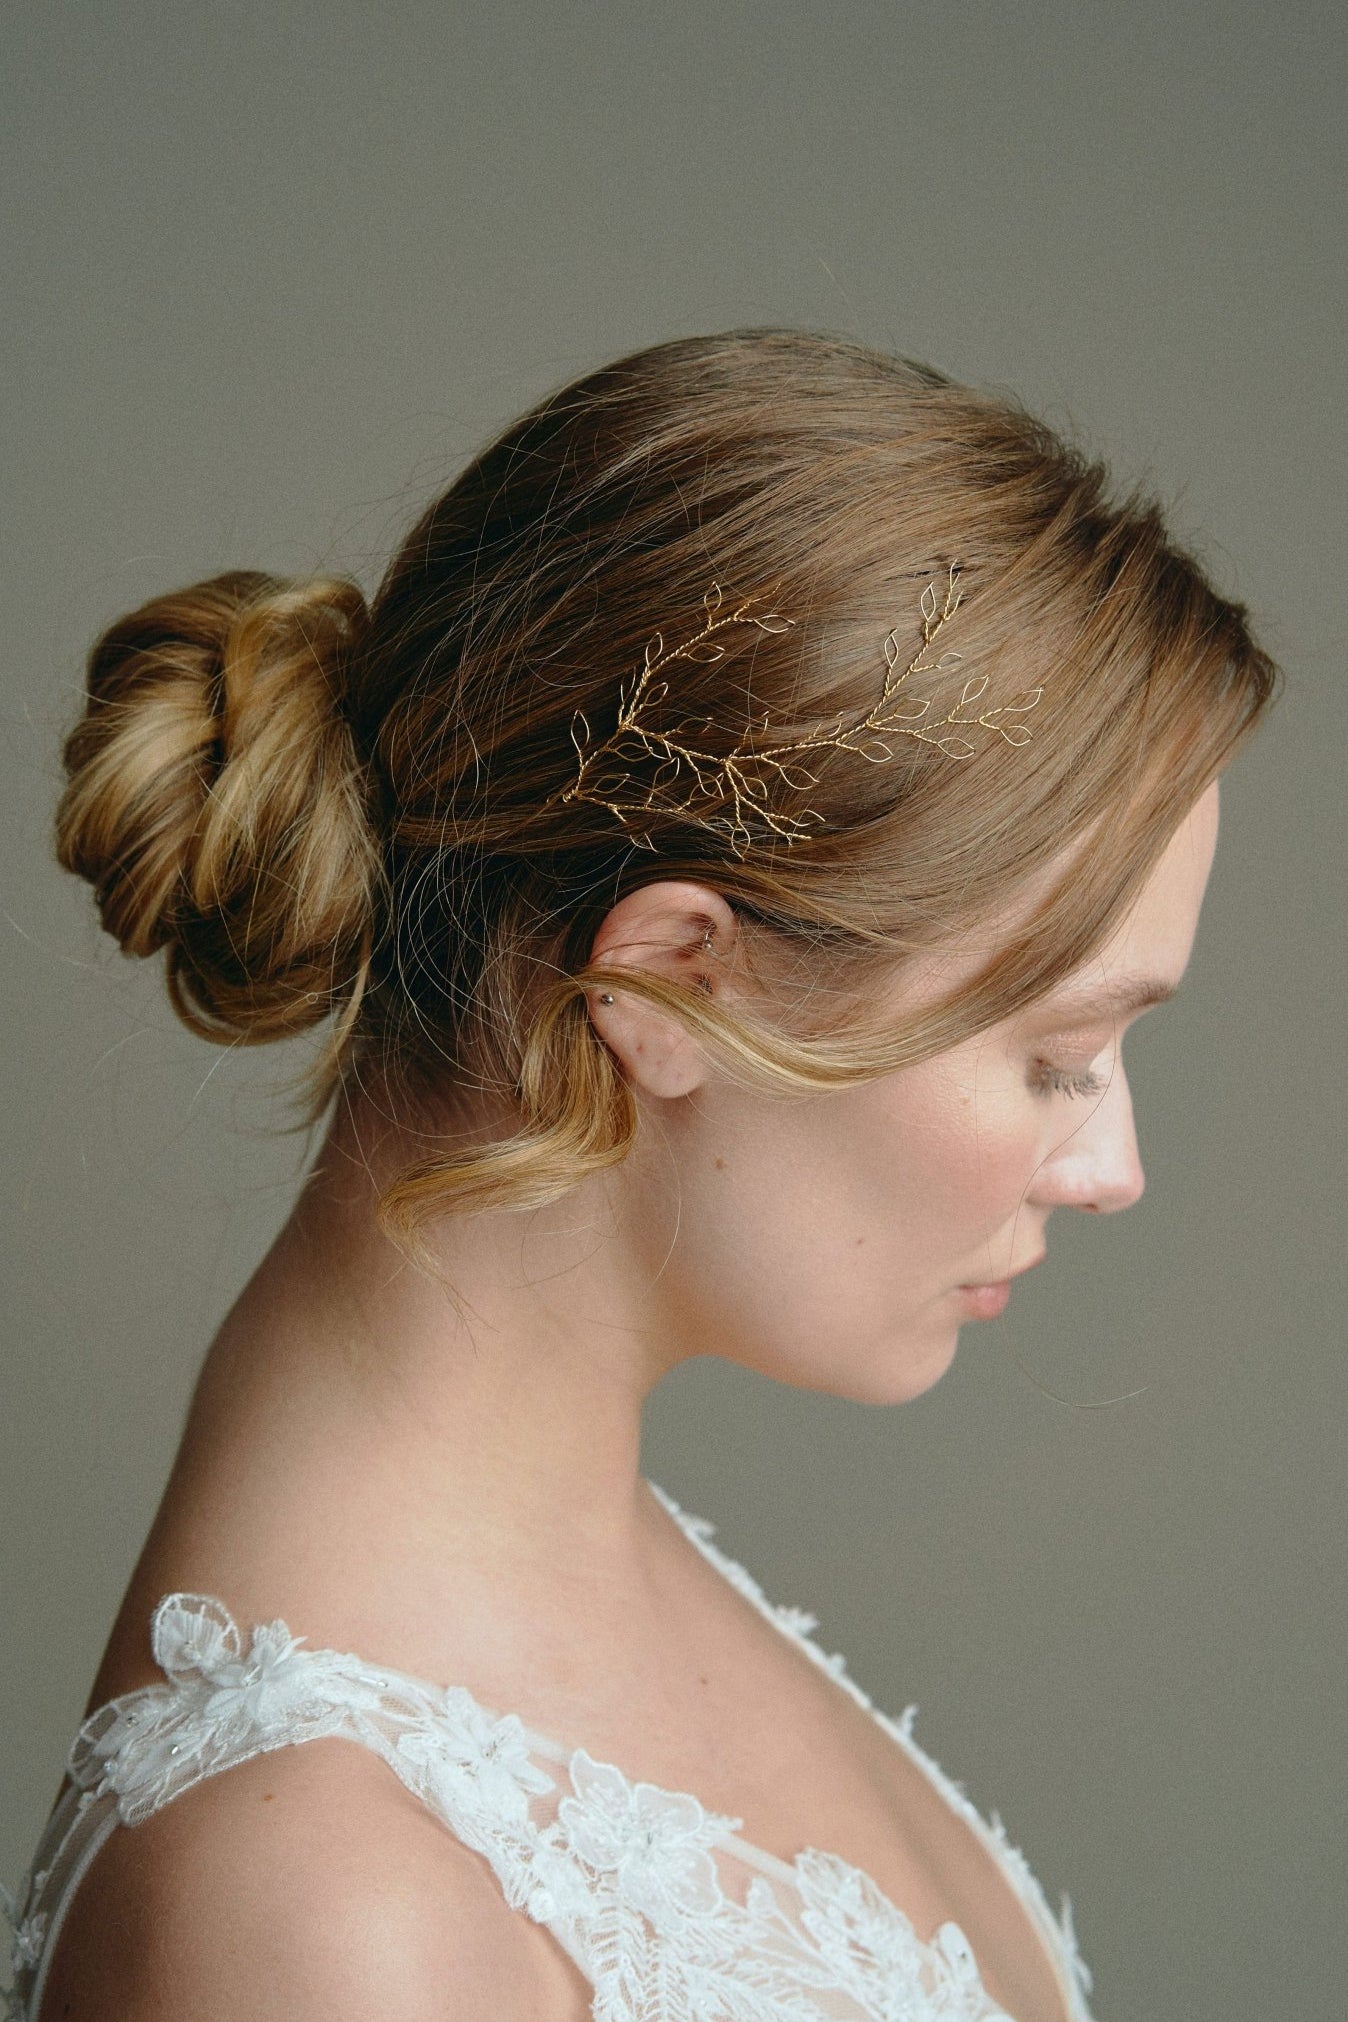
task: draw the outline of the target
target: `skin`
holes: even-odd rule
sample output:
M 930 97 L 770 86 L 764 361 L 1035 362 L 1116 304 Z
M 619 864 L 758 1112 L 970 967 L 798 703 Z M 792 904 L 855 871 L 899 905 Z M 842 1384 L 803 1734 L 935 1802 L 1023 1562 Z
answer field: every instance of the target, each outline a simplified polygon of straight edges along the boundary
M 864 1086 L 788 1102 L 734 1087 L 672 1019 L 621 989 L 589 1011 L 638 1097 L 642 1128 L 630 1159 L 537 1214 L 446 1218 L 430 1232 L 456 1297 L 410 1269 L 374 1226 L 374 1186 L 417 1153 L 417 1140 L 367 1109 L 338 1117 L 290 1218 L 211 1343 L 175 1467 L 88 1705 L 155 1679 L 145 1628 L 156 1600 L 173 1587 L 221 1594 L 244 1621 L 283 1616 L 315 1644 L 360 1651 L 422 1677 L 464 1682 L 488 1705 L 746 1819 L 745 1836 L 788 1858 L 808 1838 L 866 1866 L 927 1934 L 955 1906 L 998 1996 L 1025 2022 L 1062 2013 L 1052 1978 L 997 1878 L 864 1719 L 704 1564 L 649 1493 L 639 1470 L 642 1403 L 666 1372 L 693 1355 L 722 1354 L 790 1384 L 883 1404 L 919 1396 L 947 1370 L 972 1311 L 966 1285 L 1006 1279 L 1042 1258 L 1053 1212 L 1115 1213 L 1139 1199 L 1144 1183 L 1121 1044 L 1137 979 L 1173 991 L 1188 962 L 1216 844 L 1219 791 L 1214 783 L 1180 826 L 1130 916 L 1099 956 L 1048 998 L 942 1056 Z M 594 959 L 643 965 L 733 993 L 735 917 L 716 893 L 668 880 L 627 896 L 604 919 Z M 987 952 L 968 950 L 894 988 L 894 1016 Z

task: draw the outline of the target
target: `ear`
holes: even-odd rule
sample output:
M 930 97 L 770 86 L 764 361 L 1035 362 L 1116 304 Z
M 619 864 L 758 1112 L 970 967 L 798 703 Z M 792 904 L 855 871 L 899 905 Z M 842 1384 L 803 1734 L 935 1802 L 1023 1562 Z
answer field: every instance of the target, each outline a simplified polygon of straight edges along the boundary
M 662 879 L 628 894 L 608 912 L 594 939 L 590 961 L 609 967 L 643 969 L 717 995 L 722 990 L 738 928 L 735 914 L 727 902 L 710 888 L 689 882 Z M 593 1026 L 619 1062 L 631 1086 L 649 1095 L 668 1099 L 691 1093 L 706 1080 L 707 1062 L 701 1048 L 674 1018 L 637 996 L 614 989 L 607 993 L 594 988 L 587 996 Z M 614 996 L 611 1005 L 600 1001 L 604 993 Z

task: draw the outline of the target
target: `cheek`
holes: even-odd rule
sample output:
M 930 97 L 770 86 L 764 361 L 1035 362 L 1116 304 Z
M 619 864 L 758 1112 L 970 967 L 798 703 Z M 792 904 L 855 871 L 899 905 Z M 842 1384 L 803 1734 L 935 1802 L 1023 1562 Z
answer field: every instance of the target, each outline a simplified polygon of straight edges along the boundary
M 990 1042 L 970 1047 L 859 1088 L 797 1101 L 750 1096 L 724 1087 L 669 1118 L 657 1161 L 659 1207 L 648 1220 L 653 1275 L 669 1302 L 671 1327 L 688 1352 L 722 1355 L 788 1383 L 876 1403 L 904 1402 L 937 1383 L 954 1356 L 962 1311 L 955 1288 L 974 1279 L 1002 1277 L 1010 1267 L 1018 1216 L 1045 1152 L 1042 1107 L 1026 1085 L 1023 1064 Z
M 680 1300 L 683 1338 L 790 1384 L 883 1405 L 907 1401 L 939 1382 L 955 1352 L 961 1312 L 954 1288 L 973 1278 L 999 1276 L 1010 1264 L 1009 1232 L 1033 1170 L 1034 1148 L 1026 1139 L 1023 1098 L 996 1100 L 913 1070 L 912 1076 L 806 1104 L 774 1106 L 754 1128 L 728 1132 L 710 1162 L 717 1186 L 698 1185 L 696 1205 L 689 1199 L 664 1281 Z
M 1002 1079 L 933 1063 L 867 1086 L 800 1103 L 778 1103 L 724 1117 L 705 1153 L 695 1213 L 684 1220 L 684 1236 L 699 1256 L 705 1285 L 714 1285 L 737 1306 L 736 1325 L 807 1332 L 820 1327 L 890 1325 L 961 1281 L 961 1273 L 984 1275 L 983 1246 L 1010 1225 L 1033 1174 L 1038 1142 L 1023 1090 Z
M 994 1233 L 1007 1221 L 1030 1183 L 1037 1154 L 1037 1133 L 1020 1091 L 997 1077 L 918 1070 L 887 1085 L 864 1130 L 857 1130 L 854 1141 L 867 1145 L 865 1191 L 889 1201 L 899 1212 L 895 1238 L 910 1249 L 920 1239 L 944 1260 Z

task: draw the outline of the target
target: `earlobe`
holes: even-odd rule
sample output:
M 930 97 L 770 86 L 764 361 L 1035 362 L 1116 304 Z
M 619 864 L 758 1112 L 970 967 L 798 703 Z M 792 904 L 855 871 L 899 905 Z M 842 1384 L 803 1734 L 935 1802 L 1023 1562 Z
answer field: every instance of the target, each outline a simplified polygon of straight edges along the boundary
M 632 994 L 605 1005 L 600 998 L 591 999 L 591 1020 L 633 1090 L 654 1099 L 671 1100 L 694 1093 L 706 1078 L 706 1059 L 695 1039 L 672 1016 Z

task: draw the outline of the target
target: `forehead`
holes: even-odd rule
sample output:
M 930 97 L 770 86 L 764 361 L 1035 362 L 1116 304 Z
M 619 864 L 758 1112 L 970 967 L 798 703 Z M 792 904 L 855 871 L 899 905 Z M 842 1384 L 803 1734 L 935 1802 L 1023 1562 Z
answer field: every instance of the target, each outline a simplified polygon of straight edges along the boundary
M 1124 1003 L 1129 991 L 1160 989 L 1162 996 L 1172 994 L 1189 961 L 1216 846 L 1219 813 L 1218 786 L 1214 780 L 1175 831 L 1134 904 L 1107 943 L 1085 966 L 1052 994 L 1055 999 L 1087 987 L 1112 986 L 1119 994 L 1118 1010 L 1145 1008 L 1145 1002 Z
M 1212 785 L 1177 827 L 1138 898 L 1098 958 L 1109 969 L 1154 969 L 1178 982 L 1188 960 L 1217 844 L 1217 782 Z
M 1117 1017 L 1129 1016 L 1173 995 L 1189 960 L 1217 841 L 1218 789 L 1215 780 L 1178 826 L 1129 911 L 1106 942 L 1080 968 L 1016 1015 L 1022 1018 L 1064 1017 L 1083 1018 L 1093 1011 Z M 912 1001 L 930 1002 L 972 980 L 1071 868 L 1077 845 L 1023 891 L 1014 907 L 970 934 L 960 946 L 918 962 L 908 973 L 903 994 Z

